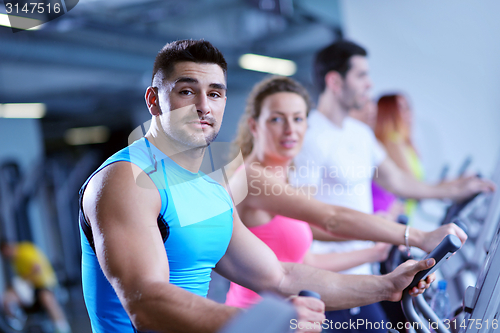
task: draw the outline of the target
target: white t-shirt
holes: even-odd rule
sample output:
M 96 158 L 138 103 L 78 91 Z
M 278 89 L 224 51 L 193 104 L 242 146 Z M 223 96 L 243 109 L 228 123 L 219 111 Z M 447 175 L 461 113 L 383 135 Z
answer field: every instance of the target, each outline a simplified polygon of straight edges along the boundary
M 316 186 L 315 198 L 326 203 L 351 208 L 369 214 L 373 214 L 373 207 L 371 187 L 372 179 L 382 161 L 386 158 L 386 154 L 377 141 L 372 130 L 365 124 L 355 119 L 349 117 L 345 118 L 342 128 L 338 127 L 321 113 L 313 110 L 308 117 L 308 130 L 305 136 L 302 149 L 294 161 L 297 171 L 290 177 L 292 185 L 312 185 Z M 310 251 L 316 253 L 345 252 L 367 248 L 373 246 L 373 242 L 363 241 L 332 242 L 314 241 Z M 371 274 L 370 264 L 365 264 L 342 272 L 348 274 Z

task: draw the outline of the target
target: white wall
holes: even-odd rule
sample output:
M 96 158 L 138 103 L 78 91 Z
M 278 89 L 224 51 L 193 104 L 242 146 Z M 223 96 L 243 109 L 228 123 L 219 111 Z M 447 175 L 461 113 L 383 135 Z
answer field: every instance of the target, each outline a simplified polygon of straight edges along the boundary
M 436 179 L 442 166 L 446 162 L 451 164 L 450 174 L 455 174 L 463 159 L 470 154 L 473 158 L 471 170 L 480 171 L 486 176 L 490 176 L 498 159 L 500 151 L 500 42 L 498 35 L 500 24 L 498 17 L 500 2 L 493 0 L 475 1 L 435 0 L 406 1 L 392 0 L 363 1 L 359 0 L 340 0 L 346 37 L 368 48 L 374 96 L 389 90 L 402 90 L 410 96 L 415 114 L 415 141 L 420 150 L 427 173 L 428 179 Z

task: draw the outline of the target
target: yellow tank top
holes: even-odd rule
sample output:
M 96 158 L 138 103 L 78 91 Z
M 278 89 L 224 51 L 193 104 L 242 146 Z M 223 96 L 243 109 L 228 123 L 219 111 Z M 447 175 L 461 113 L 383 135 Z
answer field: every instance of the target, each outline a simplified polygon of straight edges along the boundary
M 44 254 L 33 244 L 29 242 L 21 242 L 16 245 L 16 253 L 13 259 L 13 265 L 17 275 L 33 284 L 35 288 L 49 288 L 54 287 L 57 283 L 57 279 L 50 263 Z
M 412 146 L 403 143 L 403 139 L 399 133 L 394 132 L 389 137 L 391 141 L 405 145 L 404 146 L 404 155 L 409 167 L 412 174 L 418 181 L 423 181 L 425 177 L 424 173 L 424 169 L 422 164 L 416 152 Z M 409 224 L 412 224 L 412 218 L 416 210 L 419 201 L 412 199 L 405 199 L 405 213 L 409 218 Z
M 424 180 L 424 171 L 423 166 L 417 154 L 414 149 L 410 146 L 406 146 L 405 153 L 408 164 L 412 174 L 417 180 L 422 181 Z M 418 204 L 417 200 L 411 199 L 407 199 L 405 205 L 405 213 L 409 218 L 411 223 Z

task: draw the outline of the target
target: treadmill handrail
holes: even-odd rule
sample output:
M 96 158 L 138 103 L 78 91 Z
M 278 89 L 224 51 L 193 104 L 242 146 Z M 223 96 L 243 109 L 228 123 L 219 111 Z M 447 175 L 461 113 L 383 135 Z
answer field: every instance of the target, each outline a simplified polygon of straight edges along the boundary
M 431 268 L 420 272 L 416 274 L 411 284 L 403 291 L 403 295 L 401 303 L 404 313 L 408 320 L 412 323 L 412 327 L 419 333 L 430 333 L 428 327 L 433 321 L 438 323 L 437 333 L 451 333 L 445 327 L 434 312 L 428 305 L 422 295 L 417 296 L 416 299 L 417 305 L 427 321 L 427 328 L 424 321 L 417 313 L 413 305 L 413 297 L 409 294 L 409 290 L 416 286 L 421 279 L 425 279 L 428 275 L 435 271 L 439 266 L 455 252 L 459 249 L 461 244 L 459 238 L 453 235 L 447 235 L 440 244 L 424 258 L 433 258 L 436 260 L 436 264 Z

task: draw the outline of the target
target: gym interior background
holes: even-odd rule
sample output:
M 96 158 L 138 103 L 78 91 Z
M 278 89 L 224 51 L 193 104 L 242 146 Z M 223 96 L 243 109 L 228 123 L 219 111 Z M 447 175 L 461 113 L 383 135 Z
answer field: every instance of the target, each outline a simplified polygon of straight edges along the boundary
M 31 240 L 44 250 L 54 266 L 63 290 L 61 297 L 76 332 L 90 332 L 81 294 L 79 233 L 77 217 L 78 189 L 91 172 L 111 154 L 127 145 L 129 133 L 150 118 L 143 97 L 150 80 L 154 56 L 164 44 L 175 39 L 203 38 L 211 42 L 223 52 L 228 62 L 228 98 L 222 129 L 216 141 L 228 142 L 232 139 L 248 93 L 253 85 L 268 74 L 241 68 L 240 56 L 250 53 L 291 60 L 297 65 L 293 77 L 302 82 L 315 97 L 311 74 L 312 59 L 316 51 L 341 37 L 351 39 L 368 48 L 374 97 L 389 91 L 403 91 L 410 96 L 414 114 L 415 142 L 420 152 L 428 181 L 436 181 L 444 165 L 450 165 L 449 175 L 454 178 L 464 158 L 473 158 L 468 171 L 490 177 L 500 156 L 500 95 L 497 90 L 500 85 L 500 43 L 498 39 L 500 3 L 492 0 L 478 2 L 421 0 L 417 3 L 392 0 L 363 1 L 337 0 L 81 0 L 68 13 L 33 30 L 14 33 L 8 27 L 0 26 L 0 220 L 3 233 Z M 42 103 L 42 118 L 10 118 L 11 103 Z M 444 214 L 446 202 L 428 201 L 421 219 L 432 224 Z M 14 111 L 21 117 L 25 109 L 38 107 L 24 105 Z M 0 293 L 5 284 L 5 275 L 0 273 Z M 215 285 L 215 299 L 221 294 Z M 0 15 L 7 13 L 1 5 Z

